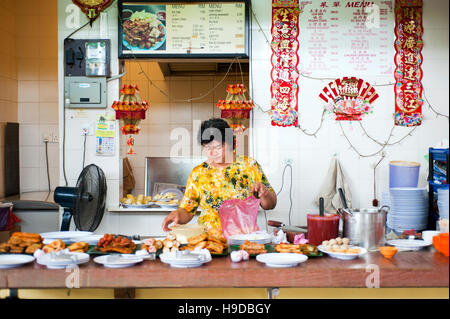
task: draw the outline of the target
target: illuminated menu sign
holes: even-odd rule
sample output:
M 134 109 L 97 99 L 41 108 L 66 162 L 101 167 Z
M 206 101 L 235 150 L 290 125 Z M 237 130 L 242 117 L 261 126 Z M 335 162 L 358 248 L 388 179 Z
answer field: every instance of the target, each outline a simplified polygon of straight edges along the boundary
M 179 57 L 248 57 L 248 0 L 232 2 L 228 1 L 165 2 L 119 2 L 119 56 L 123 58 Z
M 340 77 L 345 69 L 345 75 L 357 76 L 392 76 L 394 64 L 394 14 L 393 7 L 396 0 L 380 0 L 364 1 L 336 0 L 306 1 L 300 0 L 302 11 L 299 22 L 300 26 L 299 43 L 300 69 L 305 74 L 313 75 L 317 77 Z

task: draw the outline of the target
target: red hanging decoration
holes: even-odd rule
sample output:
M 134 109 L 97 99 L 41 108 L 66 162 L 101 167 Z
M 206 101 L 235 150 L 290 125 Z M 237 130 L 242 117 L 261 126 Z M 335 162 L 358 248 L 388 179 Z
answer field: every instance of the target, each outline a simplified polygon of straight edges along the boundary
M 121 120 L 121 130 L 123 135 L 129 135 L 127 142 L 129 149 L 127 154 L 137 154 L 133 151 L 134 141 L 133 135 L 140 133 L 139 122 L 145 118 L 146 112 L 149 107 L 148 101 L 142 101 L 138 93 L 139 90 L 137 85 L 123 85 L 120 92 L 121 94 L 119 101 L 114 101 L 112 107 L 116 112 L 116 119 Z
M 345 120 L 352 121 L 354 120 L 361 121 L 363 116 L 373 112 L 372 109 L 372 103 L 379 97 L 374 88 L 367 82 L 362 79 L 354 77 L 345 77 L 331 82 L 323 89 L 319 96 L 327 105 L 326 108 L 329 112 L 335 114 L 335 119 L 339 121 Z
M 396 82 L 395 89 L 395 125 L 408 127 L 421 125 L 423 117 L 422 112 L 422 107 L 423 103 L 422 94 L 423 90 L 421 81 L 423 76 L 421 66 L 423 59 L 422 54 L 423 42 L 422 38 L 423 32 L 422 18 L 423 4 L 422 0 L 396 0 L 395 14 L 396 22 L 395 33 L 396 37 L 395 46 L 396 53 L 395 58 L 396 69 L 394 74 Z
M 250 112 L 253 108 L 254 104 L 252 100 L 247 100 L 245 93 L 247 91 L 244 84 L 229 84 L 227 90 L 228 94 L 225 100 L 219 100 L 216 105 L 221 111 L 221 118 L 226 119 L 235 134 L 241 134 L 247 129 L 250 116 Z
M 298 52 L 299 44 L 298 40 L 299 28 L 299 19 L 300 9 L 298 0 L 272 0 L 272 47 L 273 51 L 271 59 L 272 66 L 271 79 L 272 77 L 271 92 L 271 109 L 270 114 L 273 126 L 298 126 L 298 80 L 299 74 L 297 69 L 299 61 Z

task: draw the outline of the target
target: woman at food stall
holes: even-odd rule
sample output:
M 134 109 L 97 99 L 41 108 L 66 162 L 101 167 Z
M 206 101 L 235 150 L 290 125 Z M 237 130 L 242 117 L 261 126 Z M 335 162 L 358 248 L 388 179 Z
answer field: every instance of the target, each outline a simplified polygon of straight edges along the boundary
M 184 196 L 178 209 L 174 210 L 164 219 L 162 227 L 164 231 L 169 231 L 169 224 L 185 224 L 192 220 L 199 206 L 202 211 L 199 217 L 199 223 L 205 225 L 207 229 L 214 228 L 222 231 L 219 213 L 219 208 L 224 201 L 231 199 L 245 199 L 256 192 L 260 199 L 260 204 L 263 209 L 268 210 L 275 208 L 277 201 L 277 197 L 259 164 L 253 159 L 249 157 L 235 154 L 234 149 L 234 138 L 232 130 L 226 121 L 222 119 L 211 119 L 202 122 L 198 136 L 203 152 L 206 156 L 207 160 L 193 169 L 188 179 Z

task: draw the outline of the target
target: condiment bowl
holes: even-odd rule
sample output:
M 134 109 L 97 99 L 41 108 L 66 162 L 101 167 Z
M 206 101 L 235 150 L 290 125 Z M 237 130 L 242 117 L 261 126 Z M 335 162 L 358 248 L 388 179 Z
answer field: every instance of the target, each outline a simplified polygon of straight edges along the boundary
M 381 253 L 384 257 L 389 259 L 391 258 L 397 253 L 398 249 L 399 248 L 388 246 L 380 246 L 379 249 Z

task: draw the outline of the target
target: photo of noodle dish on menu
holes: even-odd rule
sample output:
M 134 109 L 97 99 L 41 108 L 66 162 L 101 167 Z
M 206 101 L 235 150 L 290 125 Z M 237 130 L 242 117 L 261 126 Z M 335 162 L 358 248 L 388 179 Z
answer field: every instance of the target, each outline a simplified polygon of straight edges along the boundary
M 122 12 L 122 38 L 124 50 L 130 50 L 134 52 L 145 52 L 166 49 L 166 35 L 165 6 L 159 5 L 133 6 L 128 6 L 124 5 Z

